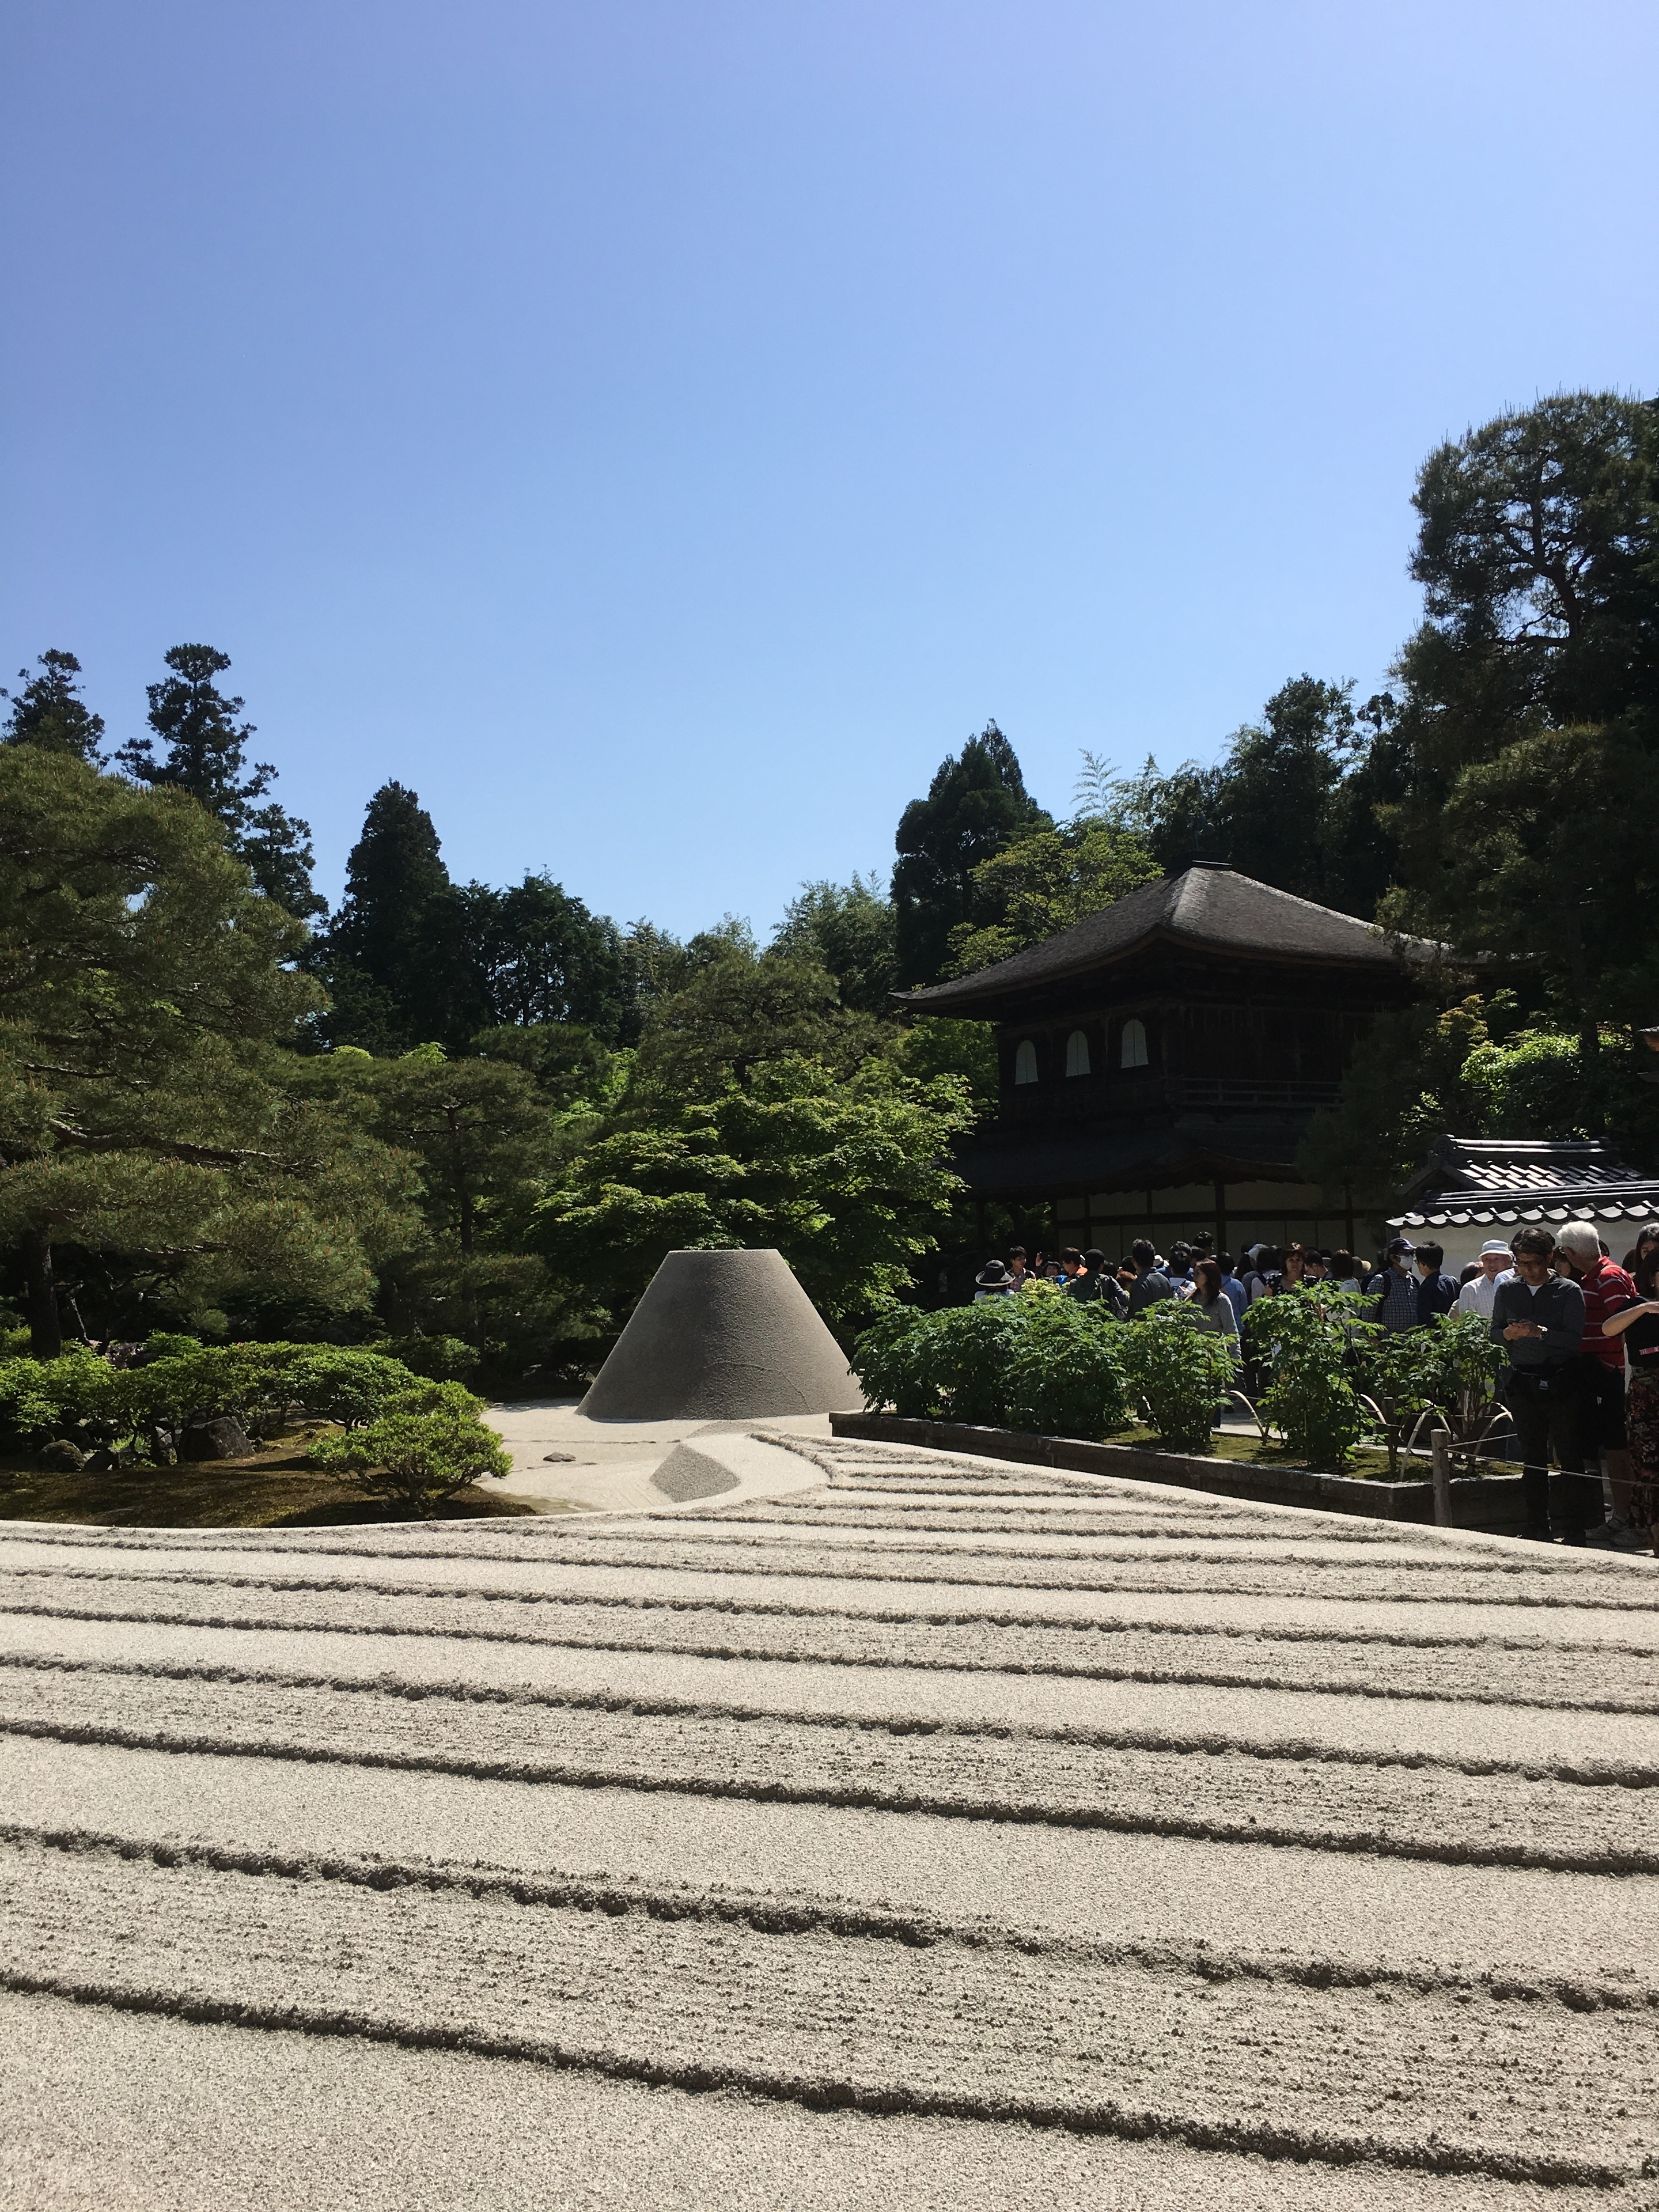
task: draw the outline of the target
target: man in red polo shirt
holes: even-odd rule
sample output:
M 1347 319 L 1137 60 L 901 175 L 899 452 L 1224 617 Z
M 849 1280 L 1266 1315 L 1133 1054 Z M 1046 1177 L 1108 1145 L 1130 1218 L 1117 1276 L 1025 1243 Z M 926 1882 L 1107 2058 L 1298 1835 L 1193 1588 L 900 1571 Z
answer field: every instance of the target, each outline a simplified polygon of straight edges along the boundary
M 1625 1350 L 1622 1338 L 1604 1336 L 1601 1324 L 1610 1316 L 1636 1302 L 1636 1291 L 1629 1275 L 1605 1256 L 1594 1224 L 1583 1220 L 1570 1222 L 1558 1233 L 1556 1261 L 1578 1285 L 1585 1301 L 1585 1328 L 1577 1359 L 1586 1472 L 1600 1475 L 1603 1453 L 1612 1492 L 1612 1519 L 1588 1534 L 1590 1541 L 1618 1546 L 1630 1501 L 1631 1470 L 1625 1421 Z

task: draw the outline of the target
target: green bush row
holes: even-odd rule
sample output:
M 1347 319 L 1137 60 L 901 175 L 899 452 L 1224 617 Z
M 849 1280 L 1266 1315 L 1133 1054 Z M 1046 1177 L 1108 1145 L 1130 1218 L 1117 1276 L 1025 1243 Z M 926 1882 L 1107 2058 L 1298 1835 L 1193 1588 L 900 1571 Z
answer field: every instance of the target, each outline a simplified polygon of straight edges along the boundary
M 1131 1322 L 1117 1322 L 1103 1304 L 1082 1305 L 1039 1289 L 992 1302 L 930 1313 L 896 1308 L 857 1340 L 854 1356 L 867 1406 L 912 1417 L 1098 1439 L 1142 1418 L 1170 1449 L 1207 1452 L 1218 1410 L 1241 1381 L 1231 1341 L 1204 1329 L 1188 1307 L 1164 1301 Z M 1262 1384 L 1255 1410 L 1264 1435 L 1275 1430 L 1288 1449 L 1311 1466 L 1340 1469 L 1360 1439 L 1372 1436 L 1388 1446 L 1391 1472 L 1397 1471 L 1400 1451 L 1425 1415 L 1446 1423 L 1462 1444 L 1477 1442 L 1492 1421 L 1502 1355 L 1477 1316 L 1444 1316 L 1432 1328 L 1390 1335 L 1366 1317 L 1366 1301 L 1325 1291 L 1297 1289 L 1247 1310 L 1244 1346 Z
M 54 1441 L 159 1461 L 171 1455 L 184 1429 L 216 1418 L 234 1417 L 256 1439 L 284 1425 L 295 1407 L 307 1419 L 336 1424 L 343 1433 L 319 1439 L 307 1454 L 313 1464 L 343 1475 L 367 1495 L 427 1511 L 479 1476 L 504 1476 L 511 1467 L 500 1439 L 480 1419 L 485 1406 L 456 1379 L 419 1376 L 400 1360 L 360 1348 L 296 1343 L 205 1347 L 187 1338 L 150 1340 L 163 1356 L 125 1369 L 86 1349 L 72 1349 L 51 1363 L 21 1358 L 0 1361 L 0 1429 L 14 1441 L 39 1448 Z

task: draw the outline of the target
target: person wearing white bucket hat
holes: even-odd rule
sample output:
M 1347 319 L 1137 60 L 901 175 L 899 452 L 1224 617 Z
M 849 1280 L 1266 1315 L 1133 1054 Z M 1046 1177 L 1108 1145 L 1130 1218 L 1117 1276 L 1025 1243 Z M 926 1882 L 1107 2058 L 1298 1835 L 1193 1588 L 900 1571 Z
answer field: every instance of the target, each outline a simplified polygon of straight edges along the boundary
M 1464 1314 L 1472 1313 L 1490 1322 L 1498 1281 L 1512 1272 L 1512 1256 L 1508 1244 L 1500 1239 L 1488 1239 L 1483 1245 L 1479 1257 L 1482 1273 L 1462 1285 L 1457 1302 L 1457 1312 Z

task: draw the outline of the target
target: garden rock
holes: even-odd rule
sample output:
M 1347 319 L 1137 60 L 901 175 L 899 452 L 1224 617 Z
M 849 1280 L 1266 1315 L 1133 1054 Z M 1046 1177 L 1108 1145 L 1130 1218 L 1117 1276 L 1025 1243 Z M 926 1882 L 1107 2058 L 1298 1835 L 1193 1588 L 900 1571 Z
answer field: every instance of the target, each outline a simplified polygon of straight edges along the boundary
M 85 1456 L 73 1443 L 66 1439 L 56 1439 L 47 1443 L 40 1453 L 40 1462 L 43 1468 L 55 1472 L 70 1472 L 80 1470 L 85 1464 Z
M 233 1417 L 221 1416 L 208 1421 L 186 1426 L 179 1437 L 178 1449 L 181 1461 L 204 1462 L 246 1457 L 255 1449 L 240 1422 Z

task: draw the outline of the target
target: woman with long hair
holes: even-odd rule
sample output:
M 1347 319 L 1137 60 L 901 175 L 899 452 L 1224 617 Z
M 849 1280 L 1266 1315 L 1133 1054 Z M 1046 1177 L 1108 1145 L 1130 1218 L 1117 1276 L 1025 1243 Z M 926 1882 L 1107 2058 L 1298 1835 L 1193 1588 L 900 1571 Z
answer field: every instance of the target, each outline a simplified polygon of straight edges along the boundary
M 1202 1328 L 1224 1337 L 1237 1353 L 1238 1343 L 1238 1326 L 1232 1302 L 1224 1290 L 1221 1269 L 1214 1258 L 1200 1257 L 1193 1263 L 1194 1288 L 1184 1310 L 1194 1316 Z

